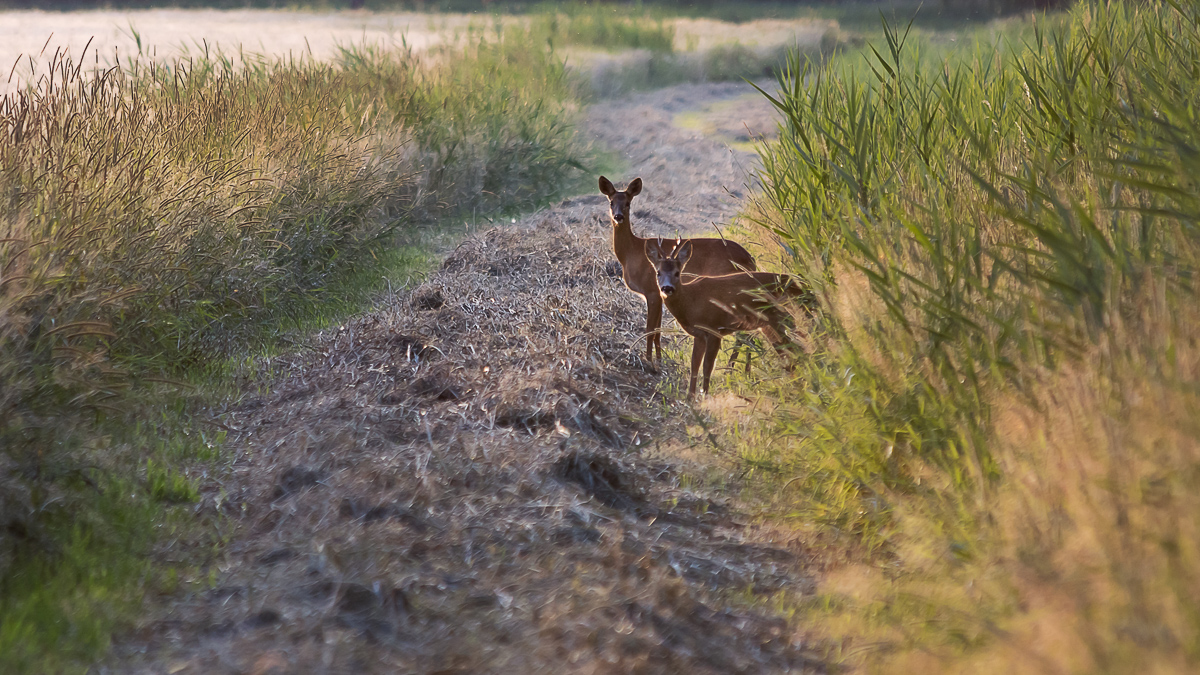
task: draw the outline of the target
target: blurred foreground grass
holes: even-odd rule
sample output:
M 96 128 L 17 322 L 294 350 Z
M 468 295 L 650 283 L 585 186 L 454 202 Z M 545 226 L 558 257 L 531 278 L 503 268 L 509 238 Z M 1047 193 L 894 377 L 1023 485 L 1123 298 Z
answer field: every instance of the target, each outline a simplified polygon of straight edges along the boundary
M 748 215 L 763 241 L 825 298 L 801 378 L 774 387 L 772 416 L 729 412 L 747 471 L 773 485 L 771 512 L 791 519 L 830 567 L 820 594 L 793 603 L 825 635 L 844 661 L 874 671 L 1111 673 L 1195 671 L 1200 660 L 1200 450 L 1196 281 L 1200 268 L 1200 112 L 1200 14 L 1195 3 L 1088 2 L 1063 15 L 999 24 L 959 47 L 894 26 L 868 49 L 815 69 L 796 56 L 771 97 L 784 117 L 780 140 L 763 149 L 762 192 Z M 758 397 L 769 385 L 739 390 Z
M 553 54 L 520 30 L 473 33 L 463 46 L 422 55 L 363 45 L 345 48 L 335 64 L 211 53 L 168 63 L 129 62 L 97 73 L 59 57 L 46 78 L 0 101 L 0 531 L 0 669 L 7 673 L 81 670 L 106 648 L 111 631 L 139 607 L 147 593 L 169 592 L 181 581 L 204 581 L 207 549 L 220 542 L 213 505 L 192 515 L 199 477 L 221 469 L 223 433 L 201 411 L 231 357 L 270 348 L 280 333 L 347 310 L 347 297 L 363 296 L 381 276 L 417 273 L 428 257 L 420 241 L 439 220 L 532 208 L 570 185 L 584 155 L 573 128 L 577 89 Z

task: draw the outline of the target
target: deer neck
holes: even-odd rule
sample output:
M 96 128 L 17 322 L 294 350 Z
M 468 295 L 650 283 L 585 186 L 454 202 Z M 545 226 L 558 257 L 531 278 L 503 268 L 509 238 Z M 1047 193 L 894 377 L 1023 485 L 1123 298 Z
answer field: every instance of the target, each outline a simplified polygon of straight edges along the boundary
M 736 301 L 721 292 L 716 283 L 710 278 L 701 277 L 686 283 L 679 282 L 674 293 L 663 298 L 663 302 L 681 328 L 690 335 L 697 336 L 701 333 L 719 336 L 729 334 L 727 328 L 740 322 L 737 314 Z
M 644 258 L 645 239 L 637 237 L 633 234 L 630 220 L 623 224 L 613 221 L 613 249 L 616 256 L 623 266 L 628 267 L 631 261 L 639 260 L 639 256 Z
M 674 293 L 668 296 L 662 296 L 663 303 L 675 318 L 677 322 L 680 326 L 685 328 L 685 331 L 691 333 L 690 327 L 693 319 L 690 315 L 687 294 L 681 282 L 676 288 Z M 656 292 L 659 292 L 656 280 Z

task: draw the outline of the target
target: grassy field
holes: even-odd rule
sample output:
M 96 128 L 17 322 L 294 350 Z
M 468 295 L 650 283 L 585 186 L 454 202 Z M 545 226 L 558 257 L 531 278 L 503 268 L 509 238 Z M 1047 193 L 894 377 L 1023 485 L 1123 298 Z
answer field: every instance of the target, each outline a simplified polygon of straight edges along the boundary
M 229 390 L 239 362 L 358 307 L 386 279 L 417 277 L 429 263 L 439 224 L 453 218 L 481 219 L 533 207 L 573 186 L 593 157 L 574 136 L 573 117 L 596 88 L 565 68 L 559 49 L 643 50 L 670 69 L 618 71 L 605 80 L 619 91 L 685 80 L 726 79 L 763 73 L 783 52 L 744 53 L 724 65 L 731 46 L 712 52 L 678 46 L 673 24 L 645 10 L 619 15 L 590 5 L 536 11 L 525 21 L 472 22 L 438 46 L 338 45 L 334 57 L 260 55 L 199 45 L 181 57 L 158 58 L 131 21 L 126 36 L 140 51 L 110 63 L 48 50 L 45 63 L 28 62 L 36 79 L 0 99 L 0 496 L 0 663 L 5 672 L 77 671 L 106 649 L 110 635 L 154 595 L 210 581 L 212 553 L 220 550 L 222 494 L 201 494 L 225 468 L 224 433 L 202 410 Z
M 427 230 L 448 217 L 481 217 L 536 206 L 576 181 L 586 158 L 572 128 L 577 93 L 561 63 L 518 31 L 478 32 L 461 47 L 425 54 L 347 46 L 333 63 L 263 57 L 238 68 L 222 53 L 165 63 L 130 63 L 93 73 L 66 59 L 52 63 L 52 76 L 0 103 L 0 423 L 0 671 L 47 672 L 80 669 L 105 649 L 110 635 L 150 595 L 206 580 L 207 551 L 220 544 L 220 494 L 198 503 L 201 477 L 222 471 L 221 428 L 202 421 L 202 405 L 226 385 L 230 359 L 273 347 L 280 335 L 347 311 L 385 276 L 402 280 L 428 264 Z
M 780 141 L 763 149 L 763 189 L 749 215 L 764 243 L 820 292 L 824 305 L 799 379 L 775 386 L 771 417 L 724 410 L 748 472 L 769 486 L 768 509 L 803 529 L 828 571 L 818 596 L 794 603 L 846 662 L 873 672 L 1183 672 L 1195 670 L 1200 649 L 1200 510 L 1194 486 L 1200 459 L 1197 431 L 1197 226 L 1200 222 L 1198 85 L 1200 16 L 1194 4 L 1082 3 L 1068 14 L 995 25 L 956 43 L 894 25 L 868 49 L 813 69 L 797 57 L 772 98 L 785 118 Z M 765 389 L 735 382 L 740 391 L 754 397 Z
M 0 94 L 10 93 L 47 74 L 49 57 L 57 53 L 94 65 L 114 65 L 134 56 L 145 63 L 164 63 L 223 50 L 240 68 L 242 52 L 280 56 L 302 55 L 324 63 L 336 60 L 345 44 L 374 45 L 423 53 L 448 44 L 462 45 L 483 31 L 511 28 L 522 32 L 531 45 L 551 49 L 575 71 L 593 75 L 593 90 L 602 95 L 681 82 L 761 77 L 783 61 L 786 47 L 800 46 L 813 53 L 828 53 L 846 36 L 831 18 L 762 18 L 738 23 L 697 16 L 682 16 L 663 8 L 572 3 L 538 6 L 520 14 L 478 13 L 443 14 L 412 11 L 355 12 L 312 6 L 309 11 L 241 8 L 235 10 L 106 8 L 75 12 L 15 11 L 0 13 L 0 60 L 10 72 L 8 79 L 0 79 Z M 869 13 L 877 31 L 878 14 Z
M 331 60 L 197 50 L 185 59 L 127 59 L 99 71 L 61 56 L 47 62 L 40 80 L 0 101 L 0 561 L 0 670 L 11 672 L 82 671 L 147 601 L 213 579 L 211 564 L 223 541 L 221 510 L 229 506 L 211 478 L 227 469 L 223 430 L 203 409 L 232 388 L 238 363 L 359 306 L 384 279 L 418 276 L 431 261 L 430 241 L 448 219 L 479 219 L 534 207 L 573 187 L 593 161 L 571 126 L 586 97 L 683 81 L 730 79 L 771 73 L 783 51 L 689 40 L 656 9 L 621 14 L 588 6 L 532 13 L 525 22 L 473 23 L 445 46 L 424 50 L 341 45 Z M 1037 250 L 1038 240 L 1012 237 L 1012 221 L 962 167 L 945 163 L 961 121 L 929 70 L 916 65 L 909 46 L 886 61 L 842 61 L 841 83 L 863 83 L 861 89 L 799 87 L 799 61 L 790 76 L 788 144 L 765 154 L 770 180 L 756 217 L 797 254 L 794 260 L 847 315 L 830 314 L 822 354 L 810 367 L 810 390 L 782 389 L 783 416 L 742 429 L 746 460 L 753 471 L 805 498 L 785 508 L 846 535 L 836 540 L 873 564 L 901 559 L 906 546 L 928 551 L 943 543 L 935 537 L 900 539 L 901 504 L 914 504 L 915 523 L 931 531 L 954 524 L 955 546 L 978 559 L 995 533 L 980 526 L 979 497 L 1006 484 L 993 412 L 1038 410 L 1038 392 L 1084 354 L 1108 328 L 1081 308 L 1081 317 L 1021 317 L 1001 346 L 1037 354 L 1036 369 L 1003 349 L 965 386 L 954 387 L 945 365 L 970 362 L 983 339 L 967 330 L 930 347 L 922 313 L 943 306 L 931 269 L 956 270 L 946 252 L 932 268 L 909 224 L 933 209 L 914 207 L 935 186 L 947 205 L 992 209 L 985 241 L 1005 251 Z M 944 117 L 927 137 L 945 175 L 913 164 L 905 143 L 920 125 L 898 115 L 885 155 L 866 146 L 887 115 L 864 112 L 884 96 Z M 866 613 L 830 592 L 828 616 L 847 622 L 846 635 L 882 634 L 894 643 L 895 623 L 912 617 L 864 600 Z M 645 54 L 587 83 L 563 66 L 564 48 Z M 864 323 L 852 312 L 891 308 L 867 253 L 899 271 L 888 278 L 905 287 L 895 323 Z M 1171 252 L 1104 279 L 1156 278 L 1146 270 L 1171 270 L 1166 292 L 1174 303 L 1187 266 Z M 1031 311 L 1018 276 L 988 259 L 985 278 L 998 277 L 989 299 Z M 1023 159 L 1006 146 L 986 158 L 1001 168 L 981 175 L 1007 196 Z M 884 438 L 918 458 L 893 469 L 878 444 Z M 950 487 L 935 505 L 911 497 L 923 480 Z M 835 30 L 804 56 L 829 56 L 846 38 Z M 924 235 L 955 250 L 968 235 L 935 219 L 958 239 Z M 832 155 L 789 155 L 807 137 Z M 910 564 L 911 579 L 938 579 L 942 569 Z M 901 74 L 874 82 L 874 72 L 925 73 L 905 90 Z M 986 605 L 989 621 L 1005 615 L 999 600 Z M 1174 218 L 1156 202 L 1146 206 L 1153 218 Z M 1046 131 L 1027 146 L 1049 151 Z M 1037 291 L 1055 299 L 1058 287 L 1046 281 Z M 963 305 L 987 313 L 990 307 L 954 296 Z M 956 464 L 964 447 L 981 459 Z M 781 434 L 795 443 L 761 443 Z M 841 137 L 851 119 L 853 142 Z

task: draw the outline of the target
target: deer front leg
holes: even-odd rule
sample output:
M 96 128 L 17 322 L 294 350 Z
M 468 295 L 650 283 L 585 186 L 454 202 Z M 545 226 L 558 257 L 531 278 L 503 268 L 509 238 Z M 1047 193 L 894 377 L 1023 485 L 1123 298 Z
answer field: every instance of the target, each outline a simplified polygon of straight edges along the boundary
M 661 334 L 660 329 L 662 321 L 663 304 L 660 296 L 656 294 L 646 295 L 647 307 L 647 324 L 646 328 L 647 340 L 647 352 L 646 357 L 648 361 L 661 361 Z
M 691 359 L 691 374 L 688 392 L 688 399 L 691 400 L 695 394 L 697 382 L 697 375 L 704 357 L 706 348 L 706 333 L 701 333 L 693 337 L 694 341 Z
M 714 367 L 715 359 L 719 351 L 722 339 L 720 335 L 714 334 L 708 334 L 706 337 L 706 345 L 703 358 L 703 390 L 706 396 L 709 392 L 711 374 Z

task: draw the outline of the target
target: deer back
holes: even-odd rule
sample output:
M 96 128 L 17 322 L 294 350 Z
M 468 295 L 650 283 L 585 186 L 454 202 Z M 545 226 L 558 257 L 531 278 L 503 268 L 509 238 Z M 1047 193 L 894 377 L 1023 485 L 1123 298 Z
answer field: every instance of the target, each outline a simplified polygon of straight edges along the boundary
M 682 270 L 684 275 L 704 277 L 719 276 L 744 271 L 756 271 L 755 260 L 745 248 L 730 240 L 714 238 L 691 239 L 693 250 L 692 256 Z
M 769 325 L 780 318 L 783 311 L 777 305 L 788 296 L 787 287 L 792 282 L 789 276 L 765 272 L 740 272 L 721 276 L 700 277 L 684 282 L 675 293 L 664 298 L 664 303 L 687 333 L 694 335 L 697 330 L 724 335 L 741 330 L 753 330 Z

